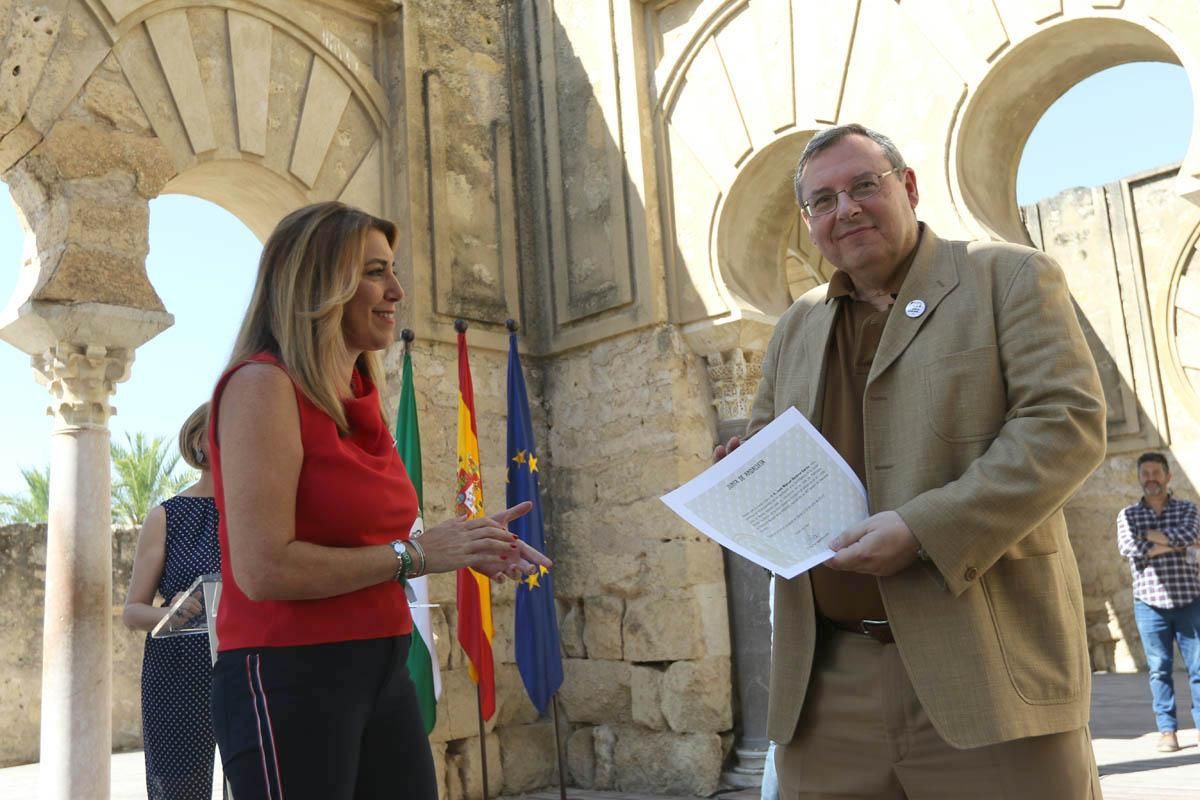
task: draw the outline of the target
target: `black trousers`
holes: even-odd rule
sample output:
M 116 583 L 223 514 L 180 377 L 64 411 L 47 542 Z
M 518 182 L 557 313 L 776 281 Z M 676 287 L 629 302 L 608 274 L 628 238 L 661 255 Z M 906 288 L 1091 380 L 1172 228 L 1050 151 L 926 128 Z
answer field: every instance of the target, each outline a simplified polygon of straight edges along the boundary
M 432 756 L 406 663 L 410 636 L 291 647 L 253 648 L 221 652 L 212 670 L 212 720 L 224 770 L 236 800 L 370 800 L 398 798 L 437 800 L 437 785 Z

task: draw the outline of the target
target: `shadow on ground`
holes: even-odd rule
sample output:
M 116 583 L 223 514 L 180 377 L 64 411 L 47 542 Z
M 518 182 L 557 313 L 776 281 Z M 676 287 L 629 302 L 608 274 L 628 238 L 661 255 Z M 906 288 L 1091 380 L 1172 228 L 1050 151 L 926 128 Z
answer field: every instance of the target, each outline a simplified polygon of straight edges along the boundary
M 1099 673 L 1094 675 L 1091 714 L 1091 731 L 1093 739 L 1134 739 L 1157 731 L 1146 673 Z M 1174 676 L 1179 730 L 1200 726 L 1200 721 L 1190 720 L 1191 696 L 1186 673 L 1177 670 Z
M 1164 754 L 1159 757 L 1105 764 L 1099 767 L 1099 774 L 1103 777 L 1110 775 L 1115 775 L 1166 769 L 1191 765 L 1200 764 L 1200 752 L 1194 744 L 1193 746 L 1182 748 L 1179 752 L 1172 754 Z

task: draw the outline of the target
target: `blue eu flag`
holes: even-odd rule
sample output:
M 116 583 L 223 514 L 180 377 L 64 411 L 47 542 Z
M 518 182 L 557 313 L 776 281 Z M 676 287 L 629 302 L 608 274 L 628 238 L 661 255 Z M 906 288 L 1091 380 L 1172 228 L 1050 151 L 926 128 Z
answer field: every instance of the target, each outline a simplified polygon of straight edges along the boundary
M 529 697 L 540 714 L 544 714 L 552 697 L 564 680 L 552 576 L 547 568 L 541 567 L 538 573 L 524 578 L 517 584 L 515 611 L 515 651 L 517 664 Z M 545 549 L 542 511 L 539 494 L 538 461 L 535 450 L 525 382 L 517 349 L 516 334 L 510 334 L 507 387 L 508 407 L 507 451 L 508 455 L 507 503 L 510 507 L 527 500 L 533 501 L 533 509 L 526 515 L 510 523 L 510 529 L 524 541 L 540 551 Z

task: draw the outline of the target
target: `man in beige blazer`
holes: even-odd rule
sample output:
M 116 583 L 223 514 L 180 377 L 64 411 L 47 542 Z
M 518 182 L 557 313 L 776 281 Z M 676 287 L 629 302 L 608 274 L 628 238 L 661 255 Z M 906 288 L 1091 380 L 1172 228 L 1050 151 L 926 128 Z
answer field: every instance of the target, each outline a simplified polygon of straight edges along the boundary
M 1080 582 L 1061 507 L 1101 461 L 1105 448 L 1104 403 L 1096 370 L 1059 267 L 1043 253 L 1013 244 L 944 241 L 916 218 L 917 180 L 890 139 L 855 124 L 824 131 L 811 140 L 799 163 L 794 186 L 812 241 L 838 271 L 830 283 L 806 293 L 780 318 L 769 346 L 748 432 L 749 436 L 793 405 L 826 436 L 864 481 L 872 516 L 834 539 L 835 558 L 791 581 L 777 580 L 769 719 L 783 798 L 854 798 L 1075 800 L 1101 797 L 1088 732 L 1090 673 Z M 715 450 L 718 459 L 739 443 L 736 438 Z

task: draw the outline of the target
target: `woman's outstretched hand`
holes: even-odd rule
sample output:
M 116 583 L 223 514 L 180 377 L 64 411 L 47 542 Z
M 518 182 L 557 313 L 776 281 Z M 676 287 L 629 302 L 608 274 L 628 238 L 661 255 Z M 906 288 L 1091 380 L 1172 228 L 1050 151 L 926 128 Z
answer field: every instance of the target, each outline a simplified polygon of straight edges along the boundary
M 452 571 L 464 567 L 470 567 L 492 578 L 498 578 L 506 575 L 515 579 L 552 565 L 550 559 L 523 542 L 506 528 L 508 523 L 528 513 L 533 507 L 531 502 L 526 501 L 495 514 L 475 519 L 462 516 L 443 522 L 426 530 L 419 541 L 426 554 L 426 569 L 428 573 Z

